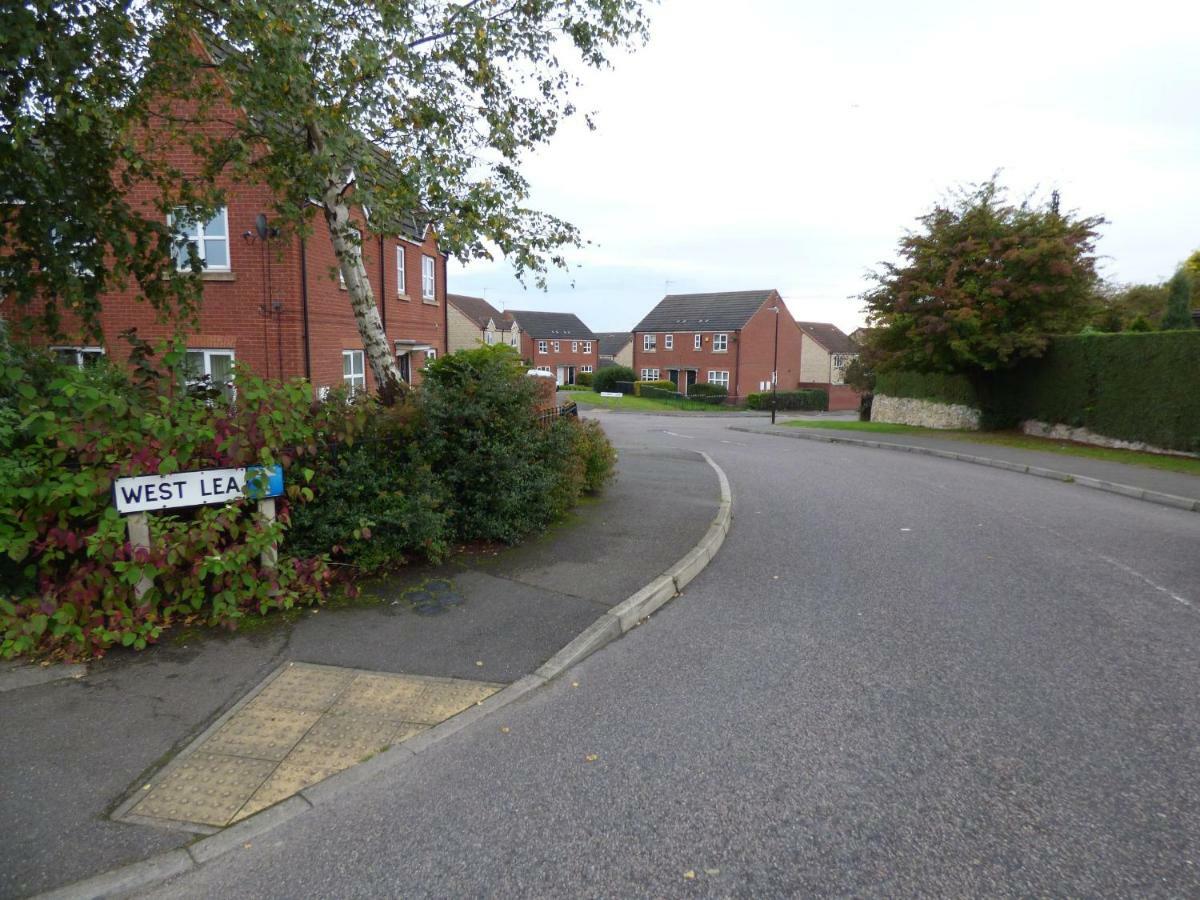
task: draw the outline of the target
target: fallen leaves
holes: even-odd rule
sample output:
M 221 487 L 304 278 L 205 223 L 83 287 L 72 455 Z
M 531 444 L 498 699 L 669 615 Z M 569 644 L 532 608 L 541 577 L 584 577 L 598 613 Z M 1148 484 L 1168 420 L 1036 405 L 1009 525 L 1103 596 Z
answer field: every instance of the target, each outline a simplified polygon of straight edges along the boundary
M 585 761 L 590 763 L 598 760 L 599 758 L 598 754 L 589 754 L 585 757 Z

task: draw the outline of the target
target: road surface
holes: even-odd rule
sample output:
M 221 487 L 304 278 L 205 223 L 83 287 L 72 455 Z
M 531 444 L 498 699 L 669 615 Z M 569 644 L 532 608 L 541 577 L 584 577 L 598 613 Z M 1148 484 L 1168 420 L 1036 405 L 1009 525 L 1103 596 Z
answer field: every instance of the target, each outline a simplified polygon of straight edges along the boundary
M 1200 516 L 1082 488 L 951 461 L 731 432 L 722 419 L 599 414 L 619 447 L 662 446 L 707 450 L 729 474 L 734 492 L 734 526 L 719 556 L 688 590 L 649 621 L 534 697 L 456 736 L 396 776 L 384 776 L 159 890 L 161 897 L 531 896 L 540 897 L 902 895 L 1193 895 L 1200 887 Z

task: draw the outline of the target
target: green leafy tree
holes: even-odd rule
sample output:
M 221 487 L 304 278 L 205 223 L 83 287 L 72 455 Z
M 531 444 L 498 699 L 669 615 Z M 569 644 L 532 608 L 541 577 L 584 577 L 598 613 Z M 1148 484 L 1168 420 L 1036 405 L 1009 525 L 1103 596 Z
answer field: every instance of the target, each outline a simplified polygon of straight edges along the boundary
M 648 25 L 640 0 L 490 0 L 365 3 L 360 0 L 232 0 L 217 4 L 159 0 L 177 27 L 205 36 L 209 59 L 190 57 L 207 71 L 216 70 L 220 87 L 244 113 L 205 151 L 212 168 L 267 182 L 275 193 L 276 224 L 286 230 L 306 231 L 315 200 L 328 230 L 371 367 L 384 397 L 403 387 L 392 349 L 388 346 L 362 256 L 354 209 L 367 210 L 371 231 L 394 234 L 411 222 L 433 225 L 443 248 L 465 260 L 503 254 L 522 277 L 531 274 L 541 285 L 550 266 L 565 264 L 561 248 L 581 243 L 577 229 L 561 219 L 528 207 L 528 183 L 519 170 L 524 154 L 552 138 L 563 119 L 577 112 L 569 97 L 583 69 L 608 65 L 610 53 L 644 41 Z
M 1166 309 L 1168 293 L 1166 284 L 1136 284 L 1122 285 L 1104 284 L 1097 289 L 1096 308 L 1090 322 L 1093 327 L 1104 332 L 1118 332 L 1129 329 L 1135 320 L 1143 320 L 1152 328 L 1160 322 Z
M 1171 330 L 1190 329 L 1193 325 L 1191 313 L 1193 286 L 1193 277 L 1186 265 L 1179 268 L 1168 284 L 1169 294 L 1166 311 L 1162 321 L 1162 330 Z
M 188 312 L 198 295 L 198 280 L 174 277 L 173 242 L 166 214 L 172 207 L 215 205 L 216 198 L 208 185 L 185 178 L 163 154 L 148 154 L 132 137 L 150 122 L 146 96 L 179 87 L 169 82 L 174 70 L 153 64 L 154 55 L 181 56 L 180 33 L 165 28 L 152 3 L 110 2 L 103 0 L 28 0 L 0 5 L 0 227 L 5 251 L 0 256 L 0 296 L 5 302 L 4 314 L 14 325 L 26 321 L 28 310 L 37 309 L 42 330 L 57 338 L 66 327 L 77 337 L 99 336 L 97 320 L 101 295 L 135 283 L 139 294 L 166 317 Z M 129 193 L 147 184 L 159 201 L 153 210 L 133 205 Z M 158 127 L 159 136 L 166 140 L 168 128 Z
M 872 276 L 877 286 L 862 295 L 871 327 L 871 359 L 880 369 L 899 368 L 936 372 L 980 373 L 1009 367 L 1024 357 L 1042 354 L 1050 334 L 1077 332 L 1092 312 L 1096 281 L 1094 248 L 1101 217 L 1077 218 L 1059 211 L 1056 201 L 1040 207 L 1026 201 L 1012 205 L 1005 200 L 1003 189 L 993 180 L 961 190 L 919 219 L 922 228 L 906 235 L 899 243 L 899 264 L 886 263 Z

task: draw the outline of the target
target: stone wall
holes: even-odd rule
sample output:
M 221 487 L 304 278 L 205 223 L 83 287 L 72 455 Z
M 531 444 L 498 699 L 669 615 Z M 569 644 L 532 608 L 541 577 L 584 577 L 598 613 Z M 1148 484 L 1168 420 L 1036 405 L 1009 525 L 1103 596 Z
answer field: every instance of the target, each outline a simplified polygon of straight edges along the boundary
M 1196 458 L 1200 455 L 1165 449 L 1142 442 L 1129 441 L 1105 436 L 1084 428 L 1058 424 L 1052 424 L 1036 420 L 1027 420 L 1022 423 L 1022 431 L 1028 435 L 1069 441 L 1108 448 L 1139 451 L 1178 456 Z
M 907 425 L 946 430 L 980 430 L 980 410 L 963 405 L 947 404 L 922 399 L 893 397 L 877 393 L 873 398 L 871 416 L 872 421 Z

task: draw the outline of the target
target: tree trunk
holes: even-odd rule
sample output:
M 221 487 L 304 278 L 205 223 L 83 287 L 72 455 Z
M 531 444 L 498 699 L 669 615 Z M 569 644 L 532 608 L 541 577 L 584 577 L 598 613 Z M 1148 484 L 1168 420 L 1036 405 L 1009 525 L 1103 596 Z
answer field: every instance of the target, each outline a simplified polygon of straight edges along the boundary
M 380 397 L 384 403 L 390 405 L 402 397 L 407 388 L 402 378 L 392 349 L 389 345 L 363 261 L 361 237 L 356 235 L 355 228 L 350 219 L 350 209 L 345 197 L 347 186 L 345 180 L 340 184 L 331 179 L 322 198 L 323 208 L 333 247 L 343 277 L 364 349 L 365 356 L 376 381 Z

